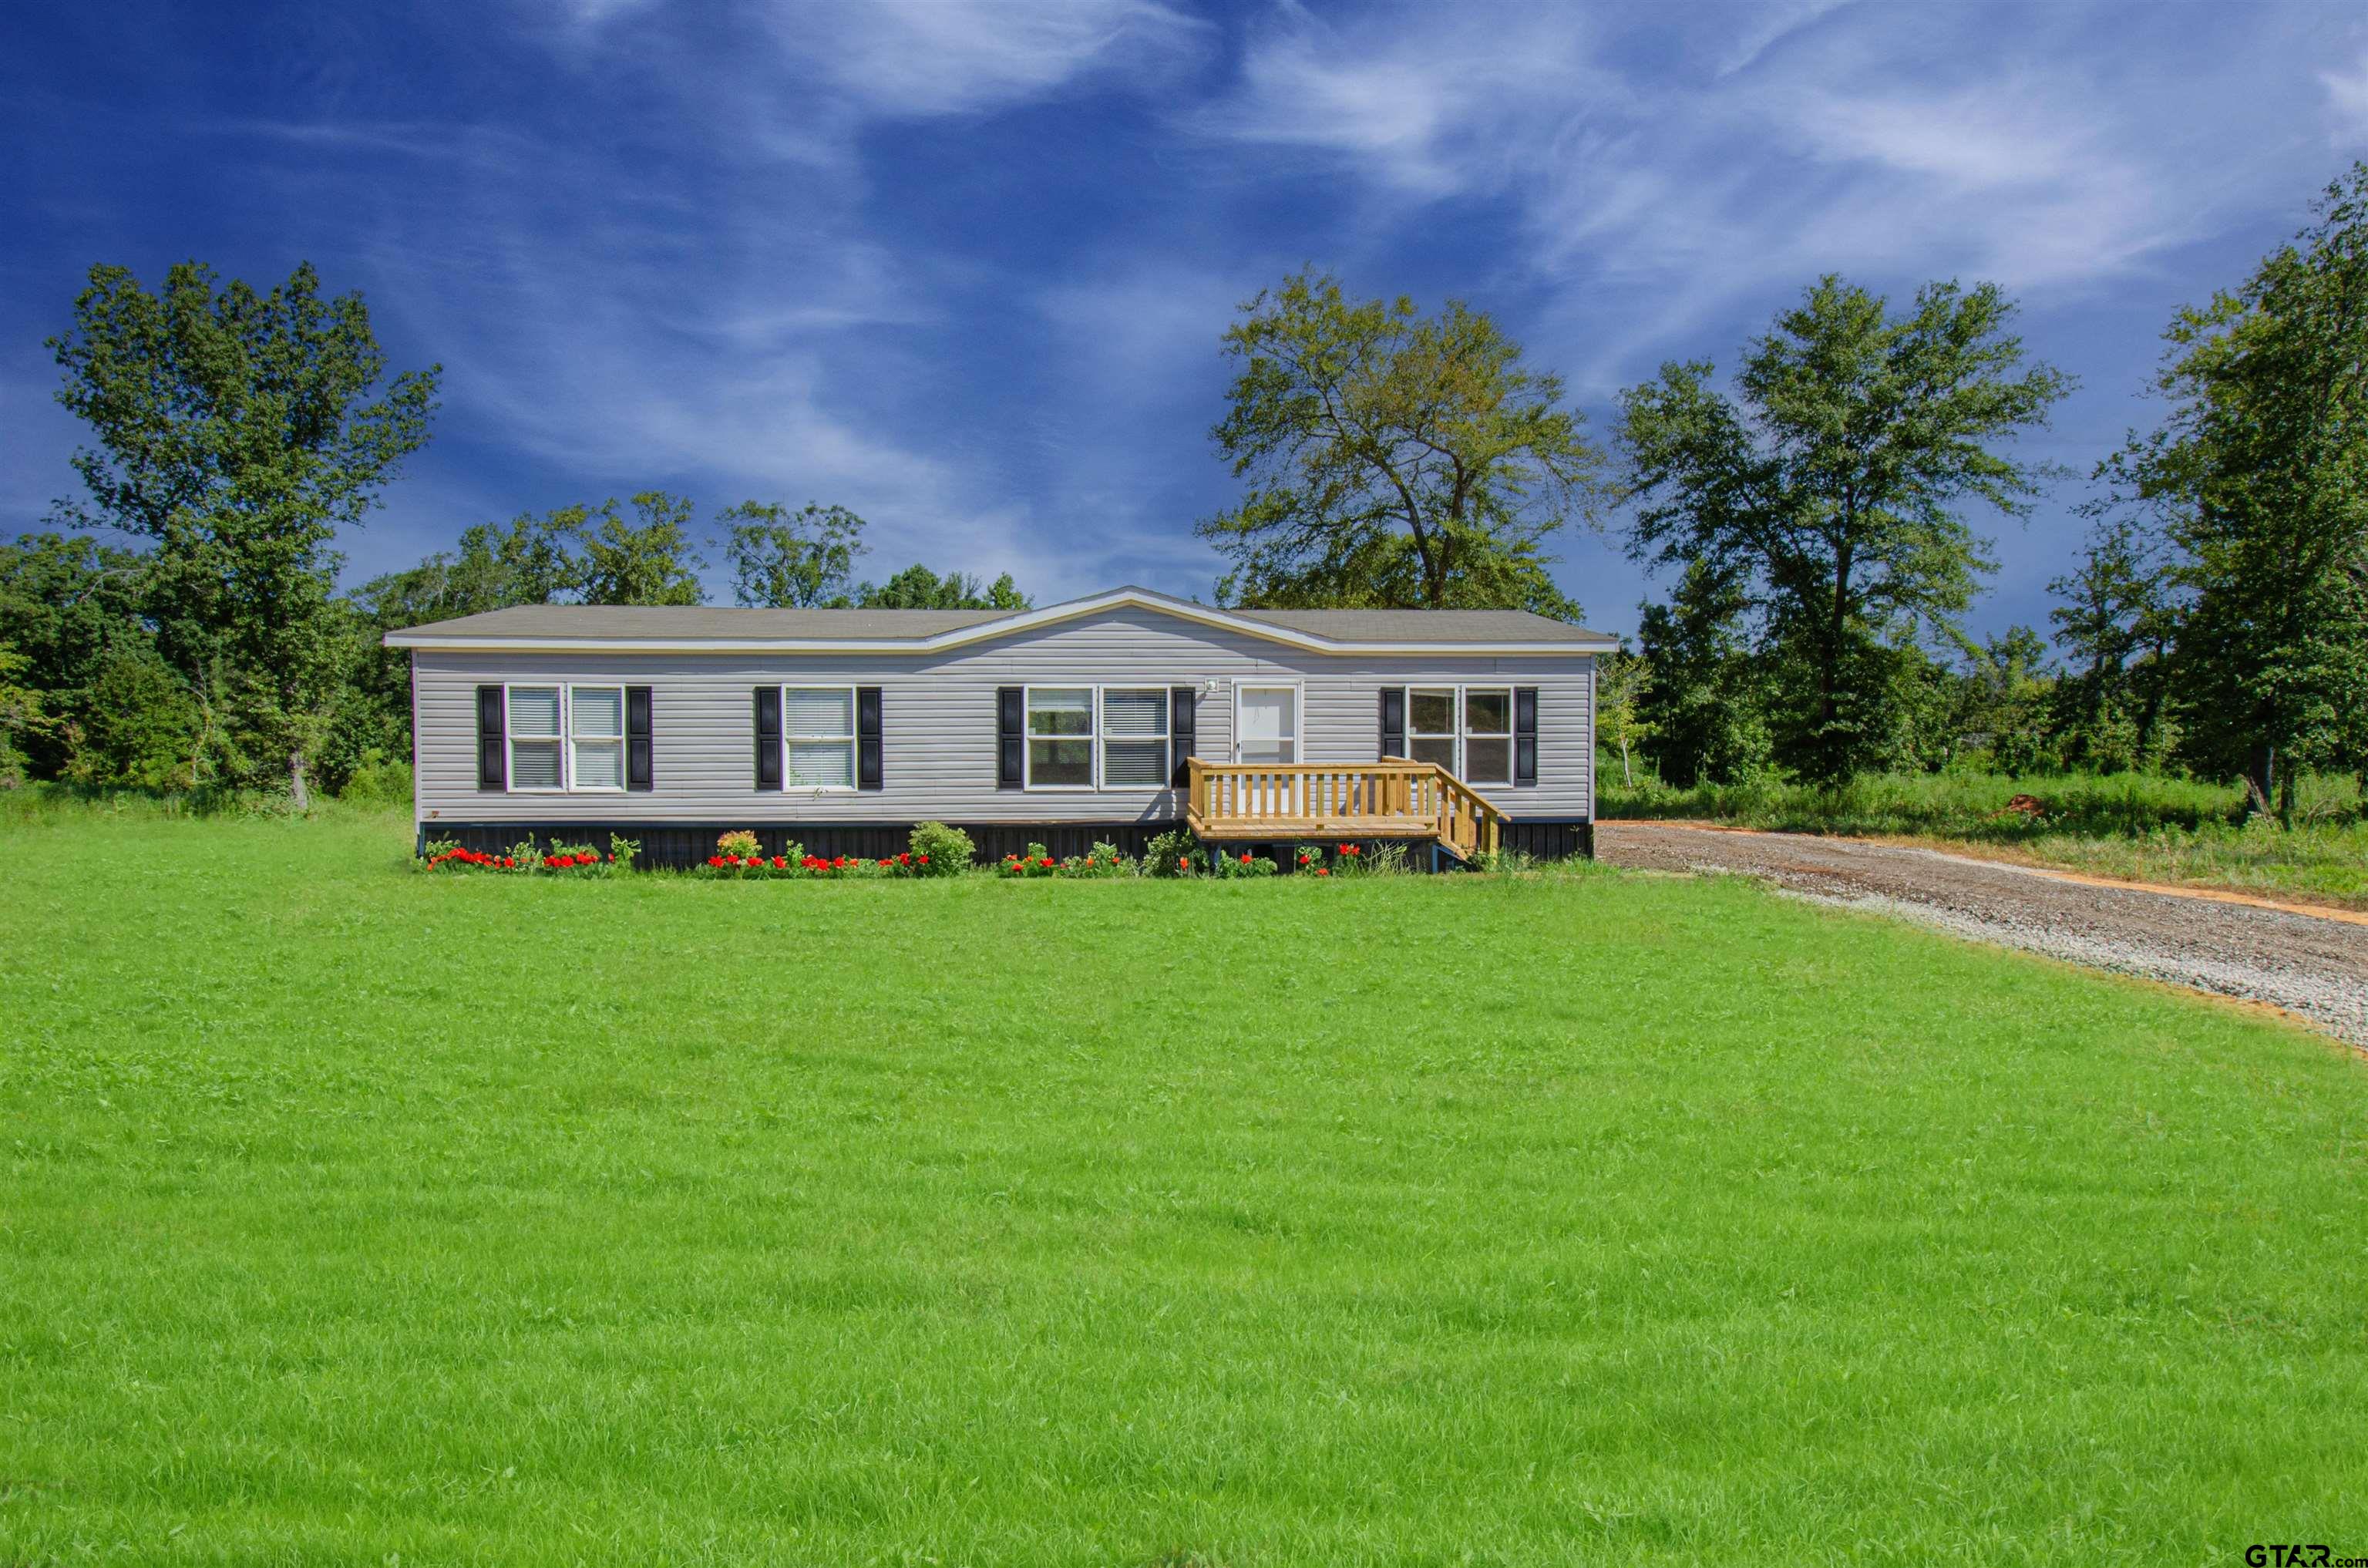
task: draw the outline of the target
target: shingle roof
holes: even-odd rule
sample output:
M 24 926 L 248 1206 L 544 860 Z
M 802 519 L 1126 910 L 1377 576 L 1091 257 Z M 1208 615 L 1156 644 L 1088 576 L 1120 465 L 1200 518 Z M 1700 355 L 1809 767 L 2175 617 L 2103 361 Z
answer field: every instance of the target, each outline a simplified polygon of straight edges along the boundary
M 1435 610 L 1373 608 L 1318 609 L 1240 609 L 1231 612 L 1244 619 L 1285 627 L 1339 641 L 1467 642 L 1592 642 L 1609 635 L 1519 609 L 1453 609 Z
M 915 639 L 1007 618 L 1011 611 L 855 608 L 754 608 L 704 606 L 677 607 L 534 605 L 498 609 L 405 629 L 406 632 L 439 636 L 534 639 L 551 637 L 666 641 L 724 638 L 741 640 L 877 639 L 884 641 Z
M 684 645 L 846 642 L 888 644 L 923 642 L 1007 620 L 1041 624 L 1101 608 L 1137 604 L 1242 630 L 1266 626 L 1302 644 L 1372 644 L 1486 648 L 1509 645 L 1543 651 L 1552 645 L 1609 645 L 1609 636 L 1521 610 L 1317 609 L 1220 609 L 1133 586 L 1029 611 L 901 609 L 827 609 L 535 605 L 510 608 L 409 628 L 389 634 L 389 645 L 643 643 Z

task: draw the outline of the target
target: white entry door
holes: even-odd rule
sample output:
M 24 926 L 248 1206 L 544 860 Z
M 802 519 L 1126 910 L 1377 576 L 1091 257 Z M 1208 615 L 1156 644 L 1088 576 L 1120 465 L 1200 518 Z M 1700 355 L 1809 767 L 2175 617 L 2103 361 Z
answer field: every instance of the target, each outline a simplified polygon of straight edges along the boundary
M 1235 733 L 1235 762 L 1249 764 L 1292 764 L 1296 762 L 1297 688 L 1293 687 L 1237 686 Z
M 1288 765 L 1297 762 L 1298 688 L 1294 687 L 1236 686 L 1233 754 L 1236 763 L 1253 765 Z M 1287 815 L 1294 811 L 1294 781 L 1287 778 L 1235 780 L 1243 792 L 1240 808 L 1255 815 Z

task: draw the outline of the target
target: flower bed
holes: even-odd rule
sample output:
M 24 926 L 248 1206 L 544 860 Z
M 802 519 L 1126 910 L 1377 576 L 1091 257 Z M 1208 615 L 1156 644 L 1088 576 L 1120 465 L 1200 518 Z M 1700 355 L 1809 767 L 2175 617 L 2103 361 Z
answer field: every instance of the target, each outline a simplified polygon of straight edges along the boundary
M 694 869 L 694 875 L 729 880 L 829 879 L 854 880 L 931 875 L 928 856 L 904 852 L 894 858 L 820 857 L 805 854 L 802 846 L 791 844 L 788 853 L 768 857 L 758 854 L 719 853 Z
M 589 845 L 552 845 L 546 851 L 528 840 L 499 855 L 466 849 L 449 838 L 430 842 L 417 862 L 422 869 L 448 874 L 480 872 L 514 875 L 557 874 L 579 878 L 604 876 L 630 869 L 640 849 L 639 842 L 611 835 L 609 852 L 605 857 Z
M 765 854 L 757 832 L 737 829 L 719 835 L 715 852 L 687 874 L 707 880 L 870 880 L 953 876 L 982 869 L 1007 880 L 1108 880 L 1143 877 L 1235 879 L 1276 876 L 1278 861 L 1252 851 L 1204 849 L 1185 832 L 1162 833 L 1138 859 L 1107 842 L 1096 842 L 1085 855 L 1056 858 L 1038 842 L 988 868 L 973 868 L 972 841 L 958 830 L 929 822 L 914 829 L 911 848 L 891 857 L 814 857 L 792 840 L 778 854 Z M 431 842 L 418 862 L 423 870 L 602 877 L 633 866 L 639 843 L 614 835 L 605 856 L 589 846 L 552 845 L 540 851 L 530 841 L 498 854 L 465 849 L 450 839 Z M 1291 858 L 1294 869 L 1319 878 L 1405 870 L 1404 848 L 1387 844 L 1370 856 L 1358 843 L 1296 845 Z

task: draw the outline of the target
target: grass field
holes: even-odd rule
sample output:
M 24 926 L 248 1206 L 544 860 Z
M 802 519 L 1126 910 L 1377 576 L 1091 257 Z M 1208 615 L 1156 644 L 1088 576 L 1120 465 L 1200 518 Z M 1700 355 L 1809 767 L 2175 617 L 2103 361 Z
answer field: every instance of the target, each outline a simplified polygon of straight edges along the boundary
M 1625 789 L 1616 757 L 1598 758 L 1605 819 L 1707 820 L 1772 830 L 1948 842 L 2021 860 L 2130 880 L 2221 889 L 2368 909 L 2368 808 L 2351 777 L 2316 776 L 2305 779 L 2295 826 L 2286 830 L 2266 820 L 2243 821 L 2241 787 L 2147 774 L 2017 776 L 1969 773 L 1869 776 L 1832 791 L 1771 781 L 1673 790 L 1645 778 Z M 2009 811 L 2008 801 L 2027 794 L 2044 808 L 2036 816 Z
M 2277 1021 L 1724 883 L 1612 875 L 1234 882 L 730 884 L 648 876 L 592 884 L 413 876 L 400 821 L 203 822 L 88 814 L 0 830 L 0 1563 L 1340 1563 L 2238 1562 L 2248 1542 L 2301 1540 L 2368 1553 L 2368 1066 Z

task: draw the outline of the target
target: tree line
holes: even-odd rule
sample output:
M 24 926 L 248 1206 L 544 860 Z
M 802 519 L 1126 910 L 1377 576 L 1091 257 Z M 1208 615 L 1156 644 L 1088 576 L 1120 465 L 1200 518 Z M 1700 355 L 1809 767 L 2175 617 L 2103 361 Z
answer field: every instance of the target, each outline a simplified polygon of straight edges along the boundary
M 718 551 L 740 606 L 1023 608 L 1030 603 L 1007 574 L 991 584 L 916 563 L 878 582 L 857 579 L 866 520 L 842 506 L 749 500 L 721 509 L 702 526 L 691 498 L 656 490 L 470 527 L 452 549 L 339 594 L 338 531 L 358 526 L 429 433 L 440 369 L 390 375 L 359 294 L 325 298 L 309 264 L 267 294 L 193 263 L 175 267 L 154 295 L 122 267 L 94 267 L 67 331 L 49 342 L 63 375 L 59 399 L 91 432 L 72 460 L 85 494 L 58 505 L 57 520 L 74 530 L 29 533 L 0 546 L 0 784 L 32 778 L 159 790 L 283 789 L 301 805 L 316 784 L 339 789 L 360 769 L 411 756 L 408 659 L 379 645 L 388 630 L 527 604 L 688 605 L 704 601 L 705 550 Z
M 2176 767 L 2245 781 L 2257 808 L 2291 816 L 2297 770 L 2368 768 L 2368 165 L 2357 165 L 2316 199 L 2308 224 L 2237 285 L 2175 316 L 2150 390 L 2161 415 L 2093 466 L 2079 511 L 2091 529 L 2077 568 L 2055 583 L 2050 625 L 1975 641 L 1964 619 L 1997 565 L 1982 518 L 2022 519 L 2073 472 L 2020 453 L 2076 383 L 2025 348 L 2012 300 L 1995 285 L 1934 281 L 1901 303 L 1834 275 L 1817 279 L 1722 372 L 1711 360 L 1673 361 L 1622 394 L 1607 444 L 1490 317 L 1457 301 L 1427 316 L 1409 299 L 1359 301 L 1311 268 L 1249 300 L 1221 340 L 1235 373 L 1212 438 L 1243 488 L 1235 504 L 1196 525 L 1224 562 L 1218 601 L 1257 607 L 1520 608 L 1575 621 L 1582 612 L 1553 577 L 1556 537 L 1580 526 L 1611 531 L 1665 589 L 1600 681 L 1600 741 L 1678 786 L 1778 774 L 1827 786 L 1878 768 Z M 376 645 L 384 630 L 520 604 L 697 604 L 713 550 L 740 605 L 1022 608 L 1017 586 L 913 566 L 877 584 L 855 578 L 866 524 L 844 506 L 742 501 L 700 522 L 689 499 L 656 490 L 471 527 L 453 550 L 338 594 L 336 545 L 427 439 L 440 371 L 388 374 L 359 295 L 324 298 L 309 266 L 267 295 L 186 263 L 152 297 L 122 268 L 97 267 L 52 350 L 64 375 L 59 400 L 90 428 L 64 525 L 0 547 L 0 773 L 162 787 L 336 784 L 373 760 L 409 755 L 408 669 Z
M 2311 222 L 2241 282 L 2176 315 L 2151 389 L 2163 415 L 2095 466 L 2081 510 L 2092 529 L 2078 568 L 2055 583 L 2049 637 L 2023 626 L 1975 642 L 1964 618 L 1997 564 L 1978 518 L 2022 519 L 2068 472 L 2017 454 L 2075 381 L 2025 349 L 2012 301 L 1995 286 L 1933 282 L 1902 304 L 1833 275 L 1817 279 L 1722 374 L 1710 360 L 1673 362 L 1622 394 L 1608 449 L 1588 440 L 1556 377 L 1531 369 L 1488 318 L 1456 303 L 1426 319 L 1408 300 L 1354 301 L 1331 277 L 1304 272 L 1251 301 L 1224 342 L 1239 369 L 1213 438 L 1247 486 L 1241 503 L 1200 526 L 1231 564 L 1219 597 L 1258 605 L 1518 606 L 1577 620 L 1579 609 L 1554 585 L 1546 543 L 1575 524 L 1609 528 L 1668 592 L 1643 608 L 1638 645 L 1602 671 L 1600 740 L 1680 787 L 1773 773 L 1831 787 L 1866 771 L 1982 761 L 2003 768 L 2177 767 L 2246 782 L 2256 808 L 2291 818 L 2299 770 L 2368 768 L 2368 165 L 2357 165 L 2313 204 Z

